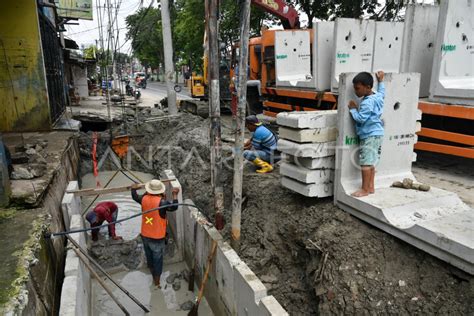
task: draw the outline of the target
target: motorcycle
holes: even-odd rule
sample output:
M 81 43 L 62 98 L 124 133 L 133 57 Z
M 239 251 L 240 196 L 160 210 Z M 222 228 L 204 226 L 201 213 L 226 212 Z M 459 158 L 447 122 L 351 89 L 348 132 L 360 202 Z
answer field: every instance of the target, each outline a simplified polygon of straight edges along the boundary
M 126 84 L 125 88 L 126 90 L 126 95 L 129 96 L 134 96 L 134 89 L 131 87 L 130 82 L 131 81 L 127 81 Z
M 136 89 L 135 89 L 133 94 L 136 101 L 138 101 L 140 99 L 141 95 L 140 87 L 138 85 Z
M 138 87 L 145 89 L 146 89 L 147 83 L 145 79 L 143 79 L 138 83 Z

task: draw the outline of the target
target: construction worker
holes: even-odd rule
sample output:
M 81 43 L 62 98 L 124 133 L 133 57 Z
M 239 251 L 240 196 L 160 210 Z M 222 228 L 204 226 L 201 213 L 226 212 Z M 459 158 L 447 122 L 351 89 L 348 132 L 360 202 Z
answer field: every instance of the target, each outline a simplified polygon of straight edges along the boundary
M 117 220 L 118 212 L 118 206 L 114 203 L 109 201 L 105 201 L 96 205 L 94 209 L 90 211 L 86 214 L 86 219 L 90 224 L 91 228 L 97 227 L 102 225 L 104 221 L 111 223 L 115 222 Z M 122 237 L 116 235 L 115 230 L 115 224 L 110 224 L 112 225 L 108 225 L 109 236 L 114 240 L 122 240 Z M 93 241 L 97 241 L 100 228 L 96 228 L 91 231 Z
M 243 155 L 245 159 L 253 162 L 259 169 L 256 170 L 257 173 L 264 173 L 271 172 L 273 169 L 272 163 L 275 159 L 274 154 L 277 148 L 277 139 L 273 132 L 271 131 L 261 123 L 255 115 L 249 115 L 245 120 L 247 129 L 251 132 L 253 132 L 252 138 L 245 143 Z
M 159 180 L 153 179 L 145 184 L 146 193 L 141 196 L 137 194 L 137 190 L 141 185 L 133 185 L 131 190 L 132 198 L 137 202 L 141 204 L 142 213 L 160 207 L 165 207 L 158 210 L 142 214 L 141 235 L 148 266 L 152 274 L 155 285 L 160 289 L 160 277 L 162 273 L 167 224 L 167 211 L 176 211 L 178 207 L 177 205 L 166 207 L 165 206 L 178 203 L 177 195 L 180 190 L 176 188 L 172 190 L 173 199 L 172 203 L 164 199 L 165 185 Z

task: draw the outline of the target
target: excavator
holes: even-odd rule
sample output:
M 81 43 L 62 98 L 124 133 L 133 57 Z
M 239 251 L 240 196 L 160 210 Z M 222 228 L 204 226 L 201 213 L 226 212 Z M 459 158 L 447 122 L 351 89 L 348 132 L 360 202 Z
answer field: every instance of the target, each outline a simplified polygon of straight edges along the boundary
M 251 4 L 275 16 L 281 20 L 282 26 L 286 29 L 299 29 L 300 26 L 299 15 L 296 9 L 282 0 L 252 0 Z M 230 66 L 224 56 L 221 55 L 220 76 L 220 89 L 221 107 L 228 108 L 230 101 L 234 99 L 233 104 L 236 100 L 232 96 L 234 69 L 238 62 L 236 54 L 238 50 L 237 45 L 233 45 Z M 208 83 L 207 72 L 208 60 L 205 52 L 203 60 L 203 76 L 199 75 L 193 74 L 188 82 L 188 87 L 192 97 L 202 100 L 207 100 L 208 96 Z M 259 53 L 259 45 L 256 44 L 251 46 L 253 57 L 251 61 L 250 69 L 251 73 L 258 72 L 260 62 Z M 258 75 L 250 76 L 249 86 L 256 87 L 260 85 Z M 186 108 L 197 108 L 196 104 L 192 104 L 189 101 L 181 105 Z M 254 89 L 251 90 L 252 97 L 255 97 Z M 259 42 L 258 38 L 253 40 L 255 43 Z

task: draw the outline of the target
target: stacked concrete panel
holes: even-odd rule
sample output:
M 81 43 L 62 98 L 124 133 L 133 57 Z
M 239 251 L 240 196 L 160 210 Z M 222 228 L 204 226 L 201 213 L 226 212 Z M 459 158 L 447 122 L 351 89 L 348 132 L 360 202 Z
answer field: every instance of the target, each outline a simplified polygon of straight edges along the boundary
M 375 31 L 375 21 L 371 20 L 362 20 L 354 19 L 340 18 L 335 21 L 334 42 L 334 51 L 332 63 L 331 86 L 331 91 L 337 93 L 339 84 L 339 74 L 349 72 L 358 72 L 365 71 L 370 72 L 372 68 Z
M 460 0 L 458 1 L 442 1 L 441 3 L 438 24 L 438 29 L 435 44 L 435 49 L 430 88 L 430 99 L 434 101 L 474 106 L 474 3 L 470 0 Z
M 416 72 L 421 74 L 421 78 L 419 92 L 419 97 L 428 97 L 429 93 L 430 80 L 432 71 L 435 48 L 435 42 L 439 12 L 439 6 L 431 5 L 427 5 L 409 4 L 406 9 L 404 30 L 400 63 L 400 72 Z
M 334 174 L 335 156 L 336 123 L 337 111 L 316 111 L 314 112 L 285 112 L 277 114 L 277 122 L 279 126 L 279 133 L 278 150 L 282 152 L 283 162 L 280 167 L 281 183 L 284 187 L 301 194 L 310 197 L 325 197 L 333 195 L 333 182 Z

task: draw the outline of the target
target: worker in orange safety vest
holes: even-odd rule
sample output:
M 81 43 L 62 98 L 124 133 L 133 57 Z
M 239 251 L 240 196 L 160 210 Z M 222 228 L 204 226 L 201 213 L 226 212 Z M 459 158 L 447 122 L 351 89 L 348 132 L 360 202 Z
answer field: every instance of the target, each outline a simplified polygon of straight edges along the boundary
M 131 195 L 134 200 L 141 204 L 142 213 L 162 206 L 163 208 L 142 215 L 141 232 L 141 236 L 147 261 L 148 268 L 150 269 L 155 285 L 160 289 L 160 279 L 163 267 L 163 259 L 165 247 L 166 232 L 167 224 L 167 211 L 177 211 L 178 205 L 165 206 L 178 203 L 177 196 L 180 190 L 177 188 L 172 189 L 173 201 L 166 201 L 164 197 L 165 189 L 165 185 L 159 180 L 153 179 L 145 184 L 146 193 L 140 196 L 137 192 L 141 185 L 132 185 Z

